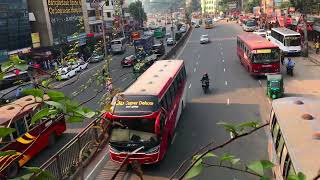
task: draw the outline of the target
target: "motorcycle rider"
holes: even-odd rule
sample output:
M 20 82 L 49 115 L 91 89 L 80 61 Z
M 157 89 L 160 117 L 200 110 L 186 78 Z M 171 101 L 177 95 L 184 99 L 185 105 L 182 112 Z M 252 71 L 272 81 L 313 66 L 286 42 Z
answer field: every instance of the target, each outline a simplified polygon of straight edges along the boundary
M 205 83 L 205 84 L 208 88 L 209 84 L 209 78 L 208 73 L 204 73 L 204 75 L 202 77 L 201 82 L 204 83 Z
M 286 64 L 287 74 L 290 72 L 292 76 L 293 69 L 295 65 L 295 62 L 290 59 L 292 58 L 288 58 L 288 60 Z

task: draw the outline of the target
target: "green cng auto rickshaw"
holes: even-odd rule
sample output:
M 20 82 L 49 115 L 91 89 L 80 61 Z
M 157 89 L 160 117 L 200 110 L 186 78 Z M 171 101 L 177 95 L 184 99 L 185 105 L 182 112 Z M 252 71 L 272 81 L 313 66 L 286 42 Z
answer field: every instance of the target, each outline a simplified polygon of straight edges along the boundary
M 284 94 L 283 79 L 281 75 L 267 75 L 267 96 L 272 99 L 281 98 L 283 95 Z

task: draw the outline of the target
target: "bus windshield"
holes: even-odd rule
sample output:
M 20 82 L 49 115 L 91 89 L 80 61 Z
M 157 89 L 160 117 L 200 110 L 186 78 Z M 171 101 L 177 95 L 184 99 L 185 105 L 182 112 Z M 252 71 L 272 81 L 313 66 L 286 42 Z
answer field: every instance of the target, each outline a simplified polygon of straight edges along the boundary
M 300 46 L 301 44 L 300 36 L 298 35 L 294 36 L 289 36 L 285 37 L 284 41 L 284 45 L 287 46 Z
M 271 52 L 267 53 L 259 53 L 259 51 L 265 51 L 263 50 L 258 50 L 257 49 L 258 53 L 253 55 L 253 63 L 268 63 L 275 62 L 279 61 L 279 53 L 278 49 L 273 49 L 270 51 L 270 49 L 267 49 L 267 50 Z
M 111 45 L 117 44 L 121 44 L 121 41 L 113 41 L 112 40 Z

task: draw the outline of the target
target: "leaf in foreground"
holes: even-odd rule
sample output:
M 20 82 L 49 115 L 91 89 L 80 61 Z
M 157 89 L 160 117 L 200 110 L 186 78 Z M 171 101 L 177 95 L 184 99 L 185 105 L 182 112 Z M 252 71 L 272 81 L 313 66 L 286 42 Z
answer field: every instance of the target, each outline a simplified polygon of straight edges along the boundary
M 21 92 L 25 95 L 31 95 L 37 97 L 43 98 L 44 93 L 43 92 L 43 91 L 39 89 L 34 88 L 32 89 L 26 89 Z
M 59 91 L 57 91 L 51 90 L 47 92 L 47 94 L 50 98 L 50 100 L 55 101 L 63 100 L 65 97 L 64 93 Z
M 33 124 L 40 119 L 43 119 L 41 118 L 57 114 L 58 112 L 57 110 L 48 108 L 45 108 L 41 110 L 36 113 L 32 118 L 32 119 L 31 123 Z
M 274 165 L 273 163 L 267 160 L 262 160 L 258 161 L 255 161 L 251 163 L 246 167 L 253 172 L 262 176 L 264 175 L 264 170 L 271 169 Z
M 203 164 L 201 163 L 196 163 L 188 172 L 186 175 L 186 178 L 189 179 L 190 179 L 199 175 L 203 170 Z
M 288 180 L 307 180 L 307 177 L 301 172 L 300 172 L 296 175 L 290 175 L 288 176 Z
M 6 137 L 6 136 L 11 134 L 12 133 L 16 131 L 16 129 L 12 128 L 0 127 L 0 138 Z
M 37 174 L 31 179 L 38 180 L 44 180 L 42 179 L 51 180 L 56 180 L 56 177 L 50 173 L 41 169 L 37 167 L 23 167 L 26 169 L 30 172 L 33 174 L 31 175 Z
M 0 151 L 0 157 L 12 155 L 15 155 L 16 153 L 17 152 L 13 150 L 10 150 L 6 151 Z

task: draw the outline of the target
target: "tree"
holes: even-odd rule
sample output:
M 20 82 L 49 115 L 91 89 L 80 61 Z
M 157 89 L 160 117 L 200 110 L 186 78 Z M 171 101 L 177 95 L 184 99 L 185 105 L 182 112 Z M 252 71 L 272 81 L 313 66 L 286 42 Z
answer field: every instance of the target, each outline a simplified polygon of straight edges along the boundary
M 200 6 L 201 8 L 200 1 L 198 0 L 191 0 L 191 6 L 189 7 L 191 7 L 193 12 L 198 11 L 200 11 Z
M 133 18 L 137 21 L 141 23 L 142 26 L 142 24 L 144 23 L 142 22 L 147 20 L 147 16 L 145 12 L 143 6 L 142 8 L 142 3 L 141 1 L 138 1 L 130 3 L 129 8 L 129 12 Z
M 252 14 L 253 10 L 253 7 L 260 6 L 260 0 L 251 0 L 246 4 L 245 11 L 247 12 L 251 12 Z

